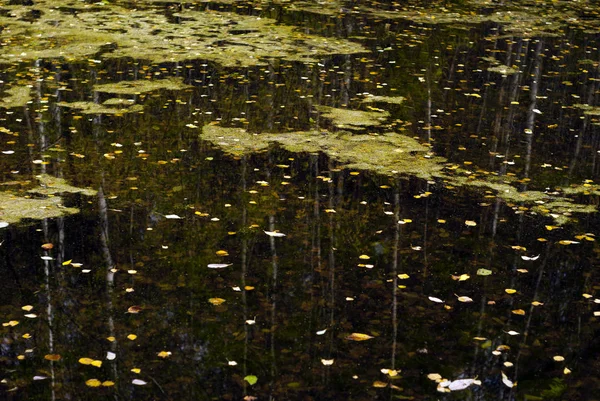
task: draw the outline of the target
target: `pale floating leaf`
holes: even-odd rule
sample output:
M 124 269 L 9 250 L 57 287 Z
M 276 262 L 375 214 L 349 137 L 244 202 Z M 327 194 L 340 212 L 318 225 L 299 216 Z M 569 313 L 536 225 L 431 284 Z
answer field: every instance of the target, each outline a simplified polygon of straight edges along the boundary
M 530 257 L 523 255 L 522 254 L 521 258 L 526 261 L 534 261 L 536 260 L 541 256 L 539 255 L 536 256 Z
M 248 382 L 251 386 L 252 385 L 256 384 L 258 380 L 257 376 L 253 375 L 248 375 L 244 377 L 244 380 Z
M 477 275 L 483 276 L 487 276 L 492 274 L 492 270 L 490 270 L 483 268 L 481 268 L 477 270 Z
M 228 361 L 228 365 L 231 366 L 236 366 L 238 363 L 236 361 L 230 360 L 232 361 Z
M 169 219 L 181 219 L 183 218 L 175 214 L 169 214 L 164 216 L 166 217 L 164 218 Z
M 571 373 L 571 370 L 569 368 L 565 367 L 563 371 L 563 374 L 567 375 Z
M 512 336 L 519 335 L 520 333 L 513 330 L 506 332 L 508 334 Z
M 432 296 L 428 297 L 429 300 L 433 302 L 440 303 L 444 303 L 444 301 L 438 298 L 434 297 L 430 297 Z
M 157 356 L 164 359 L 172 355 L 172 352 L 168 351 L 161 351 L 157 353 Z
M 232 265 L 233 264 L 215 263 L 207 264 L 208 268 L 214 269 L 218 269 L 227 267 Z
M 508 378 L 504 372 L 501 372 L 502 376 L 502 381 L 507 387 L 512 388 L 514 387 L 514 383 L 510 380 Z
M 316 334 L 319 335 L 324 335 L 326 333 L 327 329 L 322 329 L 324 330 L 317 331 Z
M 9 223 L 8 222 L 0 221 L 0 228 L 4 228 L 9 226 Z
M 554 356 L 553 355 L 553 360 L 557 362 L 561 362 L 565 360 L 566 359 L 562 356 L 558 355 Z
M 43 380 L 47 379 L 47 377 L 45 376 L 34 376 L 33 379 L 34 381 Z
M 273 237 L 284 237 L 287 235 L 277 231 L 267 231 L 263 230 L 266 235 Z
M 437 382 L 442 380 L 442 376 L 440 374 L 436 373 L 431 373 L 427 375 L 427 378 L 433 381 L 435 381 Z
M 146 385 L 148 383 L 140 379 L 133 379 L 132 382 L 132 384 L 140 386 Z
M 463 390 L 467 388 L 472 385 L 475 381 L 475 379 L 468 378 L 470 379 L 461 379 L 453 381 L 448 385 L 448 388 L 452 391 L 458 391 Z
M 458 296 L 457 298 L 459 302 L 467 303 L 469 302 L 473 302 L 473 299 L 467 296 Z
M 97 379 L 90 379 L 86 381 L 85 384 L 90 387 L 97 387 L 101 386 L 102 382 L 101 382 Z
M 109 360 L 114 360 L 116 358 L 116 354 L 112 352 L 108 351 L 106 355 L 106 359 Z
M 334 359 L 321 359 L 321 363 L 326 366 L 328 366 L 333 365 L 334 361 Z

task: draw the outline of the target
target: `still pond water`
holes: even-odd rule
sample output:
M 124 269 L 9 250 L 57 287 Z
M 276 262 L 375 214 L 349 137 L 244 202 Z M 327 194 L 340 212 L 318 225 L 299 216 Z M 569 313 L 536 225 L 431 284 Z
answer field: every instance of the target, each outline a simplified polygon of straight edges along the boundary
M 3 98 L 0 108 L 0 234 L 1 398 L 17 400 L 382 400 L 508 400 L 597 399 L 600 395 L 598 262 L 600 143 L 598 97 L 600 74 L 596 9 L 583 2 L 551 8 L 467 3 L 453 10 L 447 5 L 313 2 L 251 3 L 80 2 L 10 2 L 0 7 L 2 27 L 0 57 Z

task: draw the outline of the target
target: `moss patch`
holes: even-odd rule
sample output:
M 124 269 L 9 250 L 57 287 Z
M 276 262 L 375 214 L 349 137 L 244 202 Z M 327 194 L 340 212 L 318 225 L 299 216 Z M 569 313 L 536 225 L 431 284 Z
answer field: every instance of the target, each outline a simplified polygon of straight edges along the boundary
M 59 106 L 71 108 L 79 110 L 83 114 L 105 114 L 122 115 L 128 113 L 135 112 L 139 112 L 143 111 L 143 105 L 132 105 L 126 108 L 117 108 L 107 107 L 104 105 L 92 102 L 87 101 L 69 102 L 62 102 L 58 103 Z
M 171 78 L 166 79 L 146 80 L 123 81 L 112 83 L 94 85 L 93 90 L 100 92 L 114 94 L 138 94 L 151 92 L 163 89 L 166 90 L 181 90 L 194 87 L 192 86 L 184 84 L 181 79 Z
M 267 59 L 281 58 L 289 60 L 314 61 L 331 54 L 348 54 L 366 52 L 365 48 L 358 44 L 344 39 L 320 37 L 303 33 L 290 26 L 276 24 L 275 20 L 222 12 L 186 10 L 184 14 L 167 17 L 163 7 L 132 9 L 113 4 L 95 3 L 93 8 L 79 2 L 44 0 L 36 0 L 35 7 L 40 13 L 35 20 L 26 20 L 21 16 L 30 12 L 30 6 L 6 6 L 7 13 L 0 17 L 0 23 L 4 28 L 5 46 L 0 47 L 0 62 L 8 63 L 60 57 L 70 60 L 97 58 L 129 57 L 135 59 L 145 59 L 157 63 L 199 59 L 213 61 L 226 66 L 251 66 L 264 63 Z M 75 7 L 84 9 L 77 13 L 68 12 Z
M 397 105 L 401 104 L 406 100 L 405 97 L 399 96 L 394 97 L 390 96 L 380 96 L 370 95 L 368 96 L 361 101 L 364 103 L 378 103 L 397 104 Z
M 209 125 L 202 128 L 201 138 L 210 142 L 221 148 L 226 153 L 238 156 L 250 153 L 267 150 L 270 144 L 277 144 L 289 151 L 296 153 L 312 153 L 323 152 L 346 168 L 360 169 L 372 171 L 386 175 L 392 175 L 396 174 L 414 176 L 427 179 L 439 174 L 443 168 L 442 159 L 428 155 L 429 148 L 421 144 L 415 139 L 396 133 L 386 133 L 379 135 L 357 135 L 344 131 L 333 133 L 322 131 L 306 131 L 275 134 L 270 133 L 252 134 L 240 128 L 225 128 L 214 125 Z
M 46 195 L 52 195 L 62 193 L 80 193 L 89 196 L 95 196 L 98 191 L 92 189 L 75 187 L 68 184 L 65 179 L 51 176 L 46 174 L 43 174 L 36 177 L 38 179 L 40 186 L 30 190 L 27 192 L 32 193 Z
M 0 221 L 6 222 L 11 224 L 16 223 L 23 219 L 41 219 L 59 217 L 78 213 L 80 209 L 63 206 L 61 197 L 55 195 L 61 193 L 79 193 L 90 196 L 96 195 L 97 191 L 91 189 L 74 187 L 66 183 L 64 179 L 54 177 L 47 175 L 42 175 L 37 177 L 40 185 L 28 191 L 29 195 L 23 195 L 8 191 L 4 191 L 0 192 Z
M 27 86 L 13 86 L 6 91 L 0 103 L 0 107 L 6 108 L 10 108 L 23 107 L 32 99 L 31 97 L 30 88 Z
M 357 130 L 361 130 L 367 127 L 378 126 L 390 116 L 389 112 L 385 111 L 364 111 L 339 108 L 335 108 L 324 106 L 317 106 L 317 109 L 321 112 L 321 116 L 330 120 L 336 127 L 341 128 Z

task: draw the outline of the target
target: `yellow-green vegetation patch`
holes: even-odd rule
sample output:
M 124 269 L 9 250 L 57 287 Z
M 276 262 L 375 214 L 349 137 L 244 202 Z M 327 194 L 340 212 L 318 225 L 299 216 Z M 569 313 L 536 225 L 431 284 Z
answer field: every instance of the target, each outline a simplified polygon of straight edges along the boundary
M 102 105 L 111 107 L 112 106 L 116 106 L 129 107 L 133 105 L 135 101 L 133 99 L 115 98 L 110 98 L 103 102 L 102 101 Z
M 100 92 L 114 94 L 129 94 L 131 95 L 151 92 L 159 90 L 181 90 L 191 88 L 194 86 L 184 84 L 181 79 L 173 78 L 167 78 L 165 79 L 156 79 L 150 80 L 146 79 L 142 80 L 124 81 L 113 83 L 94 85 L 93 90 Z
M 55 195 L 61 193 L 79 193 L 90 196 L 96 195 L 97 191 L 86 188 L 80 188 L 70 185 L 63 179 L 50 176 L 45 174 L 35 177 L 39 180 L 39 185 L 27 191 L 29 195 L 8 191 L 0 191 L 0 221 L 8 223 L 16 223 L 23 219 L 41 219 L 58 217 L 75 214 L 79 212 L 78 208 L 67 207 L 63 206 L 61 197 Z
M 332 121 L 332 122 L 336 127 L 341 128 L 359 130 L 368 127 L 379 126 L 390 116 L 389 112 L 383 110 L 379 111 L 369 111 L 353 110 L 342 108 L 336 108 L 324 106 L 317 106 L 317 109 L 321 112 L 321 116 Z
M 497 65 L 493 66 L 489 66 L 488 71 L 498 73 L 502 75 L 511 75 L 519 72 L 518 71 L 518 70 L 509 66 L 503 65 Z
M 511 204 L 533 205 L 533 212 L 553 218 L 556 224 L 564 224 L 569 221 L 574 213 L 591 213 L 597 211 L 597 206 L 577 203 L 566 197 L 552 195 L 541 191 L 521 191 L 505 176 L 491 176 L 484 178 L 470 178 L 460 174 L 444 172 L 448 162 L 445 158 L 432 155 L 429 147 L 408 136 L 393 132 L 378 134 L 356 134 L 346 131 L 331 132 L 327 131 L 300 131 L 281 133 L 251 133 L 241 128 L 227 128 L 216 125 L 207 125 L 202 128 L 201 138 L 220 148 L 224 153 L 237 157 L 254 153 L 268 151 L 270 144 L 276 144 L 293 153 L 323 153 L 332 159 L 340 163 L 343 168 L 369 171 L 384 175 L 412 176 L 428 180 L 441 179 L 448 185 L 456 187 L 466 186 L 491 189 L 495 192 L 496 196 Z M 564 188 L 576 194 L 575 189 Z M 587 186 L 588 191 L 593 190 Z
M 578 108 L 582 110 L 584 115 L 599 116 L 600 114 L 600 107 L 596 106 L 592 106 L 587 104 L 576 104 L 572 107 Z
M 377 135 L 361 134 L 354 134 L 343 131 L 333 133 L 325 131 L 302 131 L 282 133 L 272 133 L 252 134 L 240 128 L 226 128 L 214 125 L 208 125 L 202 128 L 201 138 L 210 142 L 221 148 L 226 153 L 237 156 L 267 150 L 270 144 L 277 144 L 289 151 L 296 153 L 313 153 L 322 152 L 340 163 L 346 168 L 369 170 L 386 175 L 398 174 L 429 179 L 439 174 L 443 168 L 443 159 L 429 155 L 429 148 L 421 144 L 417 140 L 401 134 L 389 132 Z
M 365 103 L 379 103 L 396 104 L 398 105 L 403 103 L 406 99 L 405 97 L 399 96 L 383 96 L 369 95 L 363 99 L 362 102 Z
M 165 15 L 164 7 L 154 7 L 134 9 L 112 4 L 104 6 L 98 2 L 96 7 L 86 8 L 85 12 L 72 13 L 62 3 L 51 0 L 36 0 L 35 9 L 40 11 L 39 16 L 30 21 L 20 17 L 30 11 L 32 7 L 20 6 L 8 6 L 6 12 L 0 16 L 0 23 L 3 27 L 4 46 L 0 47 L 0 62 L 9 63 L 49 58 L 62 58 L 73 60 L 121 57 L 149 60 L 156 63 L 201 59 L 215 62 L 227 66 L 251 66 L 264 63 L 268 59 L 281 58 L 289 60 L 314 61 L 331 54 L 349 54 L 367 52 L 362 45 L 343 39 L 321 37 L 304 33 L 290 26 L 283 25 L 272 19 L 224 12 L 187 10 L 177 22 Z
M 118 108 L 106 107 L 106 105 L 96 103 L 88 101 L 79 101 L 77 102 L 61 102 L 57 103 L 59 106 L 66 107 L 78 110 L 83 114 L 107 114 L 120 115 L 128 113 L 137 112 L 143 111 L 143 105 L 132 105 L 126 108 Z
M 26 86 L 11 86 L 4 94 L 0 103 L 0 107 L 9 108 L 24 107 L 31 99 L 30 87 Z
M 63 207 L 61 197 L 35 198 L 31 198 L 19 196 L 10 192 L 0 192 L 0 221 L 8 223 L 16 223 L 23 219 L 41 219 L 59 217 L 78 213 L 80 209 Z
M 95 196 L 98 191 L 88 188 L 81 188 L 73 186 L 67 183 L 65 179 L 51 176 L 46 174 L 43 174 L 36 177 L 39 182 L 39 186 L 28 191 L 30 193 L 45 195 L 52 195 L 62 193 L 80 193 L 89 196 Z

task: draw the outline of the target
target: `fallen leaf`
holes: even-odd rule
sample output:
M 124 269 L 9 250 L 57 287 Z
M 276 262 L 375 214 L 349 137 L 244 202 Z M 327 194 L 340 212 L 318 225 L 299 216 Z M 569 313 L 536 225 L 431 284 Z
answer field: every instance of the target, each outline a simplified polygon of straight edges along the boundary
M 473 227 L 477 225 L 478 224 L 474 221 L 470 220 L 466 220 L 465 223 L 466 227 L 467 226 Z
M 133 379 L 132 382 L 132 384 L 142 386 L 142 385 L 146 385 L 148 383 L 144 381 L 139 379 Z
M 477 270 L 477 275 L 484 276 L 490 275 L 492 274 L 492 270 L 490 270 L 483 268 L 481 268 Z
M 505 292 L 508 294 L 513 294 L 517 292 L 515 289 L 505 289 Z
M 334 359 L 321 359 L 321 363 L 326 366 L 328 366 L 333 365 L 334 361 Z
M 51 361 L 57 361 L 61 359 L 61 355 L 57 354 L 48 354 L 44 356 L 45 359 Z
M 161 358 L 166 358 L 172 355 L 173 354 L 169 351 L 161 351 L 157 353 L 157 356 Z
M 207 301 L 213 305 L 217 306 L 222 304 L 222 303 L 226 302 L 226 300 L 221 298 L 211 298 Z
M 514 387 L 514 383 L 510 380 L 508 378 L 504 372 L 501 372 L 502 376 L 502 381 L 507 387 L 512 388 Z
M 562 356 L 558 355 L 554 356 L 553 355 L 553 360 L 559 362 L 561 362 L 565 360 L 566 359 Z
M 232 264 L 214 263 L 210 264 L 207 264 L 208 268 L 215 269 L 224 268 L 232 265 Z
M 517 310 L 512 310 L 512 313 L 518 315 L 525 315 L 526 312 L 522 309 L 515 309 Z
M 438 298 L 434 297 L 430 297 L 432 296 L 428 297 L 429 300 L 433 302 L 440 303 L 444 303 L 444 301 Z
M 357 341 L 361 341 L 368 340 L 373 338 L 375 337 L 366 334 L 358 333 L 353 333 L 346 337 L 347 340 Z
M 101 386 L 102 383 L 99 380 L 95 379 L 90 379 L 86 381 L 85 384 L 90 387 L 97 387 Z
M 139 306 L 134 306 L 136 305 L 129 307 L 127 312 L 132 314 L 136 314 L 140 312 L 143 309 Z
M 244 377 L 244 380 L 248 382 L 251 386 L 252 385 L 256 384 L 258 380 L 257 376 L 253 375 L 248 375 Z
M 273 237 L 283 237 L 287 235 L 282 233 L 281 233 L 277 231 L 265 231 L 263 230 L 266 235 Z
M 471 378 L 467 379 L 461 379 L 453 381 L 448 385 L 448 388 L 452 391 L 458 391 L 463 390 L 467 388 L 472 385 L 475 381 L 475 379 L 469 379 Z

